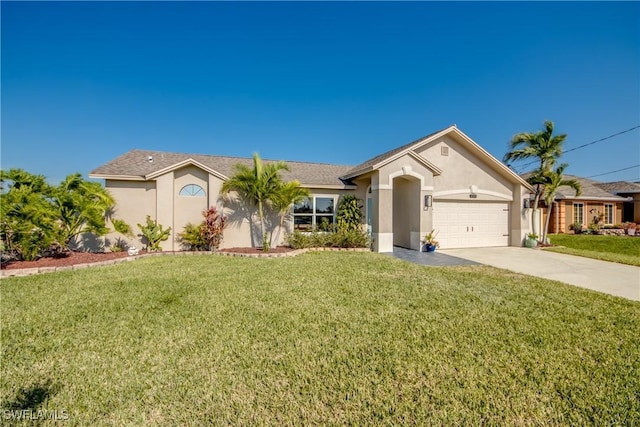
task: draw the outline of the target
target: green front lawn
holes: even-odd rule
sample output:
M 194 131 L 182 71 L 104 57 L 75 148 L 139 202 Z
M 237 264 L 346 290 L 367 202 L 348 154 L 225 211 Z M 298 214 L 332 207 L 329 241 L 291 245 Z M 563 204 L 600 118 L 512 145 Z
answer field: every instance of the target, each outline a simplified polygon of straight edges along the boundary
M 0 403 L 5 421 L 20 409 L 67 411 L 69 418 L 65 425 L 494 425 L 638 425 L 640 421 L 640 303 L 488 267 L 430 268 L 371 253 L 319 252 L 292 258 L 255 259 L 206 256 L 148 258 L 114 266 L 1 280 L 1 338 Z
M 588 235 L 586 234 L 558 234 L 549 236 L 551 243 L 563 247 L 550 247 L 544 249 L 556 252 L 592 258 L 631 265 L 640 266 L 640 237 L 620 236 Z

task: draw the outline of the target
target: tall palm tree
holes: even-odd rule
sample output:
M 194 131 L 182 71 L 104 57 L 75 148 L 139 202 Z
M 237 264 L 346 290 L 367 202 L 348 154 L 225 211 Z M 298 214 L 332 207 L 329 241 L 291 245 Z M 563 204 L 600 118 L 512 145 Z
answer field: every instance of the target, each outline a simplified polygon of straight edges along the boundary
M 548 120 L 544 122 L 544 130 L 534 133 L 527 132 L 516 134 L 509 143 L 510 151 L 505 154 L 503 161 L 507 163 L 514 161 L 526 159 L 536 159 L 540 161 L 538 167 L 528 180 L 536 189 L 533 210 L 537 209 L 542 193 L 543 184 L 545 179 L 545 175 L 551 172 L 556 160 L 561 156 L 563 151 L 562 146 L 567 136 L 567 134 L 553 135 L 554 125 L 552 121 Z
M 279 219 L 279 224 L 278 233 L 275 240 L 277 242 L 280 236 L 280 233 L 283 227 L 286 216 L 290 213 L 293 206 L 311 195 L 310 194 L 309 190 L 300 186 L 300 182 L 296 180 L 284 183 L 279 190 L 272 200 L 272 205 L 274 209 L 278 211 Z
M 267 252 L 269 248 L 269 242 L 267 237 L 265 221 L 265 205 L 269 205 L 282 186 L 282 181 L 279 174 L 282 170 L 289 170 L 288 164 L 280 161 L 263 164 L 261 159 L 257 152 L 253 154 L 253 168 L 242 164 L 235 164 L 235 174 L 223 183 L 221 190 L 223 194 L 227 194 L 233 191 L 237 193 L 240 199 L 257 206 L 261 229 L 263 248 Z
M 565 163 L 558 166 L 555 171 L 549 172 L 546 176 L 546 181 L 544 187 L 544 193 L 543 198 L 548 208 L 548 212 L 544 229 L 543 230 L 543 234 L 542 241 L 545 243 L 548 232 L 553 205 L 559 188 L 565 186 L 570 187 L 575 190 L 575 197 L 581 195 L 582 191 L 581 184 L 575 179 L 565 179 L 563 173 L 568 165 Z

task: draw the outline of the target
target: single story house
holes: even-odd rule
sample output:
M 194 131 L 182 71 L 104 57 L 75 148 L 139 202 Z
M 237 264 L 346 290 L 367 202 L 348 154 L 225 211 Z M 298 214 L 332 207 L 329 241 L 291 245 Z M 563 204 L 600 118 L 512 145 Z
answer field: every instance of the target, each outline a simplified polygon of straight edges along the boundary
M 521 246 L 530 226 L 530 211 L 525 205 L 533 189 L 527 182 L 486 151 L 454 125 L 441 130 L 353 166 L 287 161 L 291 170 L 282 174 L 284 180 L 296 179 L 313 194 L 307 201 L 295 206 L 286 226 L 287 231 L 308 229 L 326 222 L 335 222 L 336 207 L 341 196 L 351 193 L 363 201 L 366 225 L 370 231 L 375 252 L 390 252 L 395 245 L 419 250 L 423 236 L 434 228 L 438 231 L 437 239 L 442 248 L 499 246 Z M 255 211 L 234 197 L 221 197 L 220 190 L 223 182 L 234 173 L 233 166 L 239 162 L 250 166 L 252 159 L 244 158 L 132 150 L 93 170 L 88 176 L 105 180 L 105 186 L 116 199 L 115 217 L 124 220 L 135 228 L 149 215 L 164 226 L 172 228 L 170 239 L 162 243 L 163 250 L 176 251 L 181 249 L 179 235 L 187 223 L 197 223 L 202 220 L 201 212 L 209 206 L 217 206 L 228 219 L 222 247 L 259 246 L 260 240 L 250 218 L 255 219 Z M 272 237 L 277 226 L 276 218 L 270 218 Z M 277 241 L 271 245 L 281 244 L 284 232 Z M 130 242 L 139 247 L 143 244 L 138 240 Z
M 594 184 L 600 188 L 612 194 L 625 198 L 625 202 L 623 203 L 622 222 L 631 222 L 640 223 L 640 184 L 638 183 L 623 181 L 615 181 L 617 182 L 599 183 Z
M 573 189 L 569 187 L 560 187 L 557 193 L 549 225 L 549 233 L 566 233 L 570 231 L 570 224 L 581 224 L 584 229 L 602 214 L 603 218 L 603 225 L 611 225 L 623 223 L 623 206 L 627 199 L 606 191 L 600 187 L 600 183 L 592 180 L 571 175 L 565 175 L 565 179 L 574 179 L 579 182 L 582 188 L 582 194 L 576 197 Z M 545 224 L 547 212 L 545 204 L 541 201 L 541 206 L 543 211 L 542 224 Z

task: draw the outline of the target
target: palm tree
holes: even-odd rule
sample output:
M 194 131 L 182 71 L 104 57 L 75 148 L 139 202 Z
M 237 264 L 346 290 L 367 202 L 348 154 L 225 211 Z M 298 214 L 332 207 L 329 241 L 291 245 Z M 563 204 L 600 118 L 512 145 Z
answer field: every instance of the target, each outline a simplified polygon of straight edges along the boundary
M 534 133 L 520 133 L 515 135 L 510 142 L 510 151 L 504 156 L 503 161 L 507 163 L 520 160 L 534 158 L 539 160 L 539 166 L 530 177 L 528 180 L 536 189 L 533 209 L 537 211 L 540 198 L 542 195 L 542 186 L 545 180 L 545 175 L 551 172 L 556 160 L 563 154 L 562 146 L 567 134 L 553 135 L 554 126 L 553 122 L 548 120 L 544 122 L 545 130 Z
M 563 173 L 568 165 L 565 163 L 558 166 L 556 170 L 549 172 L 546 176 L 546 180 L 543 191 L 544 193 L 543 197 L 545 202 L 548 207 L 548 212 L 543 234 L 542 241 L 545 242 L 549 227 L 550 219 L 556 195 L 559 188 L 564 186 L 568 186 L 575 190 L 575 197 L 579 196 L 582 192 L 581 184 L 575 179 L 565 179 Z
M 59 227 L 60 243 L 67 248 L 75 236 L 85 232 L 91 232 L 99 236 L 107 234 L 109 230 L 106 225 L 106 217 L 115 204 L 113 197 L 101 184 L 84 180 L 80 174 L 76 173 L 68 176 L 54 189 L 51 198 L 52 206 L 59 221 Z
M 257 152 L 253 154 L 253 166 L 252 168 L 242 164 L 235 164 L 235 174 L 223 183 L 221 190 L 223 194 L 227 194 L 233 191 L 237 193 L 240 199 L 257 206 L 260 220 L 263 248 L 266 252 L 269 248 L 269 242 L 266 235 L 265 216 L 265 205 L 269 204 L 278 192 L 282 186 L 282 181 L 279 175 L 280 170 L 290 170 L 286 163 L 280 161 L 263 164 Z
M 277 242 L 280 236 L 280 233 L 283 227 L 285 218 L 291 211 L 292 207 L 299 202 L 310 196 L 310 193 L 308 189 L 300 187 L 299 181 L 295 180 L 289 182 L 283 183 L 276 195 L 272 198 L 272 205 L 274 209 L 278 211 L 279 219 L 279 224 L 278 233 L 275 240 Z

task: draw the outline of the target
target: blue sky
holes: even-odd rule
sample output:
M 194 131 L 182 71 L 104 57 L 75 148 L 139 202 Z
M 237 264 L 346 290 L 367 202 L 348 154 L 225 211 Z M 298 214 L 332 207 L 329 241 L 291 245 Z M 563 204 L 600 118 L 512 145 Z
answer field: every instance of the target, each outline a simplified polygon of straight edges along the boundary
M 249 157 L 257 150 L 263 158 L 355 164 L 454 123 L 489 152 L 501 160 L 514 133 L 540 130 L 545 119 L 553 120 L 559 133 L 568 133 L 567 150 L 640 125 L 640 3 L 517 2 L 408 2 L 404 3 L 324 2 L 251 3 L 247 2 L 1 2 L 2 67 L 1 84 L 1 167 L 18 167 L 47 176 L 53 183 L 76 171 L 84 174 L 132 148 Z M 605 181 L 640 179 L 640 128 L 569 153 L 562 160 L 571 164 L 565 173 L 587 177 L 633 166 L 624 171 L 594 178 Z

